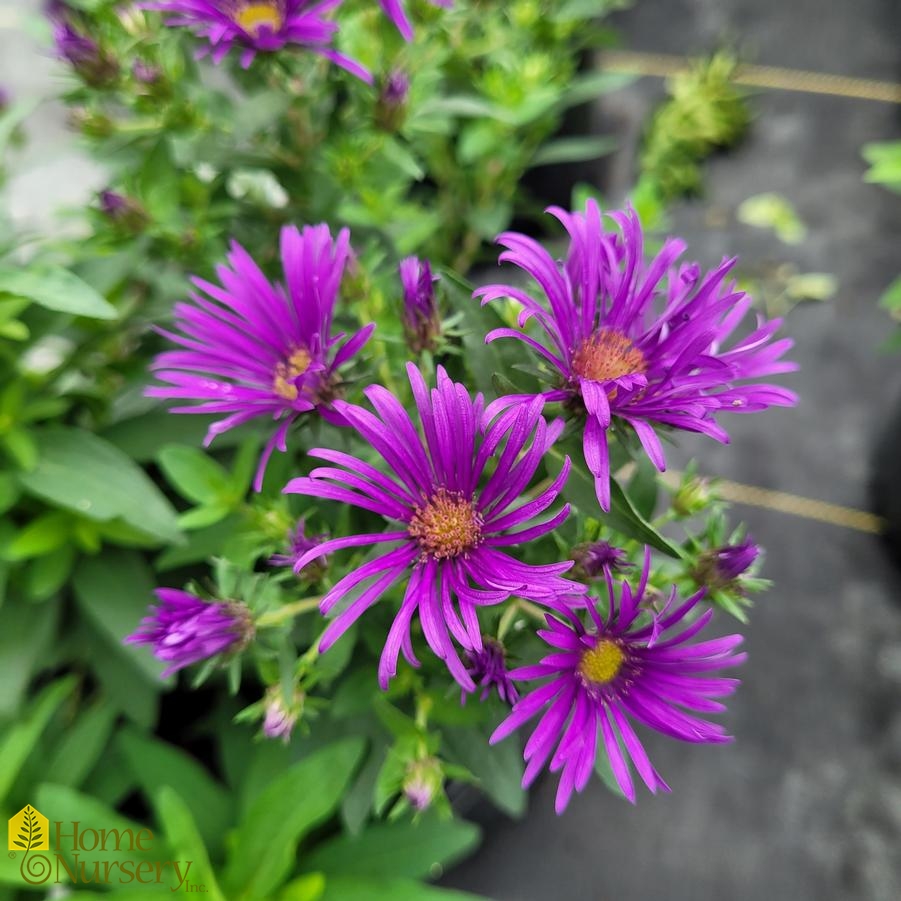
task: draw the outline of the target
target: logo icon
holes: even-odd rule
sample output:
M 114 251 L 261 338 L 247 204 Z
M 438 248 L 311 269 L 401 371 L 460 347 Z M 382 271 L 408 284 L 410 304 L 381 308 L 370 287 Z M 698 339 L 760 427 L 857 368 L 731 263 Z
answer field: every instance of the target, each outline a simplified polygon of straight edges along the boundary
M 49 824 L 47 818 L 30 805 L 27 805 L 8 821 L 8 850 L 13 851 L 49 850 Z

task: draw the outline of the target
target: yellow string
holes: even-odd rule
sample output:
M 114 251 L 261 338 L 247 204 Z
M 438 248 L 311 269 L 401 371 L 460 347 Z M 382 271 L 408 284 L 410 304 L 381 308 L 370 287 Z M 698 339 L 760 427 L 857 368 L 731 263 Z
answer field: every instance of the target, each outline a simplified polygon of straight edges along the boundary
M 885 520 L 870 513 L 845 506 L 799 496 L 790 493 L 748 485 L 717 477 L 714 481 L 713 493 L 724 500 L 776 511 L 867 533 L 878 534 L 884 530 Z M 676 487 L 680 482 L 682 475 L 679 471 L 669 471 L 662 477 L 667 484 Z
M 735 83 L 748 86 L 794 91 L 901 104 L 901 84 L 858 78 L 777 67 L 739 64 L 732 79 Z M 689 70 L 693 61 L 677 55 L 644 53 L 628 51 L 605 51 L 600 58 L 601 69 L 645 76 L 668 77 Z

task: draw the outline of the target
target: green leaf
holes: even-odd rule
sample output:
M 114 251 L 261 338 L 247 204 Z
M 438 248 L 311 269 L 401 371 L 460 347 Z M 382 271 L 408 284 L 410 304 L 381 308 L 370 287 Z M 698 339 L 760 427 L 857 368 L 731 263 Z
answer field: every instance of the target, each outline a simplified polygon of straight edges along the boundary
M 565 109 L 598 99 L 602 95 L 625 87 L 634 82 L 635 76 L 631 74 L 601 71 L 574 77 L 567 87 L 560 104 L 560 108 Z
M 102 698 L 88 708 L 79 711 L 78 716 L 57 746 L 44 772 L 46 781 L 74 788 L 79 787 L 103 754 L 113 729 L 116 717 L 116 709 Z
M 673 557 L 679 559 L 683 556 L 682 551 L 668 540 L 641 515 L 616 481 L 611 477 L 611 511 L 603 516 L 604 523 L 611 528 L 644 544 L 648 544 Z M 564 490 L 565 496 L 577 509 L 591 511 L 597 509 L 597 504 L 594 480 L 578 459 L 574 458 L 571 472 Z M 548 452 L 548 456 L 562 463 L 564 454 L 560 447 L 554 446 Z M 615 453 L 612 445 L 610 453 Z
M 425 878 L 461 859 L 477 847 L 480 839 L 480 830 L 473 824 L 457 820 L 442 820 L 433 815 L 414 822 L 376 823 L 357 836 L 341 836 L 318 847 L 303 859 L 303 869 L 342 876 Z
M 329 876 L 326 881 L 325 892 L 320 897 L 320 901 L 396 901 L 480 901 L 479 896 L 464 892 L 425 885 L 411 880 L 392 878 L 376 879 L 347 876 Z
M 898 276 L 889 286 L 882 295 L 879 302 L 882 307 L 893 313 L 901 313 L 901 276 Z
M 29 599 L 40 602 L 45 601 L 59 591 L 68 583 L 76 557 L 76 550 L 72 544 L 63 547 L 52 554 L 32 561 L 27 569 L 24 587 Z
M 143 735 L 131 727 L 119 734 L 118 744 L 136 781 L 149 798 L 153 798 L 159 788 L 165 786 L 184 799 L 205 845 L 217 854 L 222 846 L 224 829 L 231 819 L 232 806 L 228 794 L 223 786 L 210 777 L 205 768 L 185 752 L 160 740 Z
M 278 896 L 278 901 L 319 901 L 325 891 L 326 883 L 325 875 L 318 873 L 310 873 L 293 880 L 282 889 Z
M 737 215 L 739 221 L 755 227 L 773 230 L 781 241 L 790 244 L 797 244 L 803 241 L 807 233 L 807 228 L 789 201 L 781 195 L 773 192 L 768 192 L 747 198 L 738 206 Z
M 135 631 L 153 599 L 154 580 L 142 556 L 134 552 L 109 549 L 100 556 L 82 559 L 76 569 L 73 581 L 75 597 L 84 616 L 106 640 L 110 653 L 126 661 L 154 685 L 159 685 L 164 664 L 154 659 L 147 649 L 124 644 L 124 639 Z
M 33 495 L 97 521 L 108 521 L 119 517 L 130 525 L 165 542 L 178 542 L 181 538 L 174 509 L 146 474 L 128 457 L 108 442 L 89 432 L 69 427 L 55 426 L 37 431 L 40 454 L 37 465 L 31 472 L 20 475 L 20 483 L 26 491 Z
M 280 885 L 292 868 L 298 843 L 312 828 L 326 820 L 336 809 L 363 753 L 365 743 L 357 738 L 330 745 L 302 760 L 273 781 L 256 800 L 235 833 L 234 850 L 223 876 L 227 896 L 235 901 L 259 901 Z
M 88 284 L 67 270 L 57 267 L 23 268 L 0 265 L 0 292 L 28 299 L 46 308 L 75 315 L 99 319 L 115 319 L 118 315 L 116 309 Z
M 39 516 L 22 528 L 12 541 L 0 550 L 0 557 L 11 562 L 26 560 L 47 555 L 58 549 L 68 541 L 71 535 L 72 517 L 68 512 L 52 511 Z
M 521 740 L 513 736 L 493 746 L 487 744 L 491 729 L 481 726 L 448 730 L 443 739 L 450 760 L 462 763 L 478 781 L 478 786 L 499 808 L 512 817 L 518 817 L 524 815 L 527 805 L 527 794 L 521 787 L 523 765 Z
M 539 167 L 544 165 L 577 162 L 596 159 L 616 150 L 619 144 L 618 139 L 607 136 L 583 136 L 562 138 L 544 144 L 533 157 L 530 166 Z
M 42 607 L 40 614 L 36 616 L 34 607 L 16 598 L 11 598 L 0 610 L 0 718 L 7 718 L 16 712 L 32 675 L 40 667 L 41 659 L 54 637 L 59 616 L 59 604 L 52 602 Z
M 202 504 L 210 503 L 227 496 L 230 490 L 229 475 L 220 464 L 196 448 L 177 445 L 166 445 L 156 457 L 168 481 L 175 487 L 184 498 Z
M 205 845 L 189 808 L 174 789 L 165 786 L 157 793 L 155 806 L 160 820 L 166 832 L 167 842 L 175 860 L 192 863 L 186 874 L 183 869 L 181 873 L 187 877 L 182 892 L 189 886 L 202 886 L 210 901 L 226 901 L 217 883 Z
M 63 702 L 72 692 L 77 682 L 73 675 L 53 683 L 45 688 L 36 699 L 28 715 L 9 730 L 0 742 L 0 806 L 4 803 L 22 767 L 34 749 L 51 718 Z

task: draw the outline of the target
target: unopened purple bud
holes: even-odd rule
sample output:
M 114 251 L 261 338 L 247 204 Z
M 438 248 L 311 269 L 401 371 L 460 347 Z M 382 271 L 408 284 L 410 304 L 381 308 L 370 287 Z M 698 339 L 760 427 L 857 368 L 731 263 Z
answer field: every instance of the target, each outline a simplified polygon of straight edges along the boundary
M 305 695 L 296 690 L 292 704 L 286 704 L 280 686 L 274 686 L 267 691 L 267 700 L 263 725 L 263 732 L 266 737 L 272 739 L 282 739 L 285 743 L 289 741 L 294 728 L 301 714 Z
M 106 54 L 92 38 L 76 30 L 71 23 L 62 18 L 54 18 L 54 42 L 58 57 L 70 64 L 77 74 L 91 87 L 101 87 L 109 85 L 118 76 L 118 65 L 110 56 Z
M 376 123 L 384 130 L 393 132 L 398 130 L 403 123 L 406 115 L 406 107 L 410 86 L 410 77 L 402 70 L 393 70 L 384 78 L 376 105 Z
M 572 557 L 576 562 L 577 568 L 589 578 L 595 578 L 599 576 L 611 576 L 625 571 L 633 566 L 628 559 L 625 551 L 605 541 L 597 541 L 592 543 L 579 546 L 573 550 Z
M 288 554 L 274 554 L 268 559 L 271 566 L 294 566 L 300 557 L 307 551 L 323 543 L 329 536 L 325 533 L 306 535 L 305 517 L 298 521 L 296 528 L 288 536 Z M 321 575 L 326 565 L 326 555 L 324 555 L 303 569 L 303 575 L 317 577 Z
M 410 805 L 418 812 L 423 811 L 430 807 L 435 798 L 441 790 L 443 782 L 443 776 L 440 761 L 434 757 L 429 757 L 412 761 L 407 768 L 402 787 L 404 796 Z
M 742 595 L 741 577 L 747 573 L 759 556 L 761 550 L 749 537 L 735 545 L 727 545 L 713 549 L 702 554 L 693 573 L 695 580 L 698 584 L 707 586 L 711 591 L 724 591 Z
M 154 592 L 159 604 L 150 608 L 148 616 L 142 620 L 137 631 L 125 639 L 126 643 L 151 644 L 155 657 L 169 664 L 162 676 L 167 676 L 185 667 L 221 654 L 239 652 L 253 639 L 254 627 L 249 609 L 242 603 L 230 601 L 208 602 L 187 592 L 161 587 Z
M 136 201 L 118 192 L 107 189 L 100 192 L 99 199 L 100 209 L 109 219 L 130 232 L 140 232 L 146 225 L 148 221 L 148 216 L 142 205 Z
M 135 80 L 146 85 L 152 85 L 159 81 L 161 75 L 161 71 L 159 67 L 138 59 L 134 63 L 132 67 L 132 74 Z
M 434 284 L 438 281 L 438 277 L 432 275 L 429 261 L 412 256 L 402 260 L 398 267 L 403 290 L 403 321 L 408 344 L 415 353 L 420 353 L 424 350 L 433 350 L 441 330 L 441 324 L 436 301 Z

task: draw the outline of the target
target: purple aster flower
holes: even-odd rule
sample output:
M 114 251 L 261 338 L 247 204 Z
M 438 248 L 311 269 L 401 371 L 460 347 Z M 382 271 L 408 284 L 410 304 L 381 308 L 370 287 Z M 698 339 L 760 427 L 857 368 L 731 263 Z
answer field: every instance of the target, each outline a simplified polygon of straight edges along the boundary
M 504 646 L 494 638 L 484 637 L 482 650 L 471 650 L 466 653 L 467 670 L 474 684 L 482 689 L 479 699 L 483 702 L 489 697 L 492 688 L 496 689 L 499 698 L 508 705 L 514 704 L 518 699 L 518 693 L 509 676 L 506 664 Z M 460 701 L 465 703 L 466 692 L 464 691 Z
M 624 550 L 613 545 L 606 541 L 601 540 L 574 548 L 573 557 L 577 564 L 576 568 L 590 578 L 595 578 L 599 576 L 611 577 L 615 573 L 621 573 L 633 567 Z
M 779 360 L 794 345 L 790 339 L 770 340 L 782 321 L 758 319 L 756 328 L 726 351 L 723 346 L 750 308 L 752 299 L 725 280 L 736 261 L 728 260 L 703 277 L 697 264 L 675 266 L 685 247 L 682 241 L 670 238 L 652 262 L 644 264 L 641 226 L 633 210 L 608 214 L 619 232 L 605 232 L 597 203 L 589 199 L 584 213 L 569 213 L 555 207 L 549 210 L 565 227 L 571 240 L 567 258 L 561 266 L 532 238 L 507 231 L 497 241 L 506 248 L 499 260 L 515 264 L 534 278 L 547 298 L 546 306 L 521 289 L 497 283 L 475 291 L 484 303 L 507 296 L 521 304 L 520 329 L 533 317 L 546 337 L 543 342 L 512 328 L 494 329 L 485 340 L 516 337 L 538 353 L 554 372 L 555 386 L 542 395 L 586 416 L 583 443 L 586 462 L 595 479 L 596 494 L 604 511 L 610 508 L 608 430 L 614 417 L 634 430 L 652 462 L 662 472 L 666 461 L 654 425 L 703 433 L 726 444 L 729 436 L 714 418 L 719 411 L 754 412 L 773 406 L 794 405 L 796 394 L 775 385 L 735 383 L 796 369 L 796 364 Z M 518 400 L 513 397 L 494 402 L 492 412 Z
M 512 671 L 514 680 L 548 680 L 519 701 L 489 740 L 496 744 L 542 711 L 541 719 L 525 746 L 524 788 L 532 783 L 550 758 L 550 772 L 561 772 L 555 807 L 558 814 L 565 809 L 574 790 L 582 791 L 589 780 L 595 760 L 599 730 L 615 779 L 626 797 L 634 803 L 635 795 L 629 759 L 651 792 L 670 789 L 655 770 L 630 723 L 630 718 L 673 738 L 694 743 L 723 743 L 731 740 L 722 727 L 696 715 L 723 711 L 726 707 L 714 699 L 731 695 L 739 680 L 712 676 L 709 672 L 741 664 L 747 655 L 733 652 L 742 639 L 739 634 L 691 644 L 713 615 L 711 609 L 670 637 L 664 633 L 683 621 L 704 595 L 702 590 L 674 609 L 675 587 L 662 611 L 652 612 L 650 623 L 638 624 L 649 573 L 650 553 L 646 552 L 644 570 L 636 592 L 624 581 L 617 600 L 613 582 L 608 580 L 609 614 L 603 619 L 592 602 L 587 605 L 594 627 L 587 630 L 574 609 L 560 605 L 557 616 L 547 614 L 548 629 L 537 633 L 554 650 L 539 663 Z
M 231 0 L 151 0 L 144 4 L 144 8 L 173 14 L 166 22 L 167 26 L 188 26 L 198 37 L 207 39 L 209 46 L 198 51 L 198 58 L 209 54 L 217 65 L 235 46 L 241 50 L 240 65 L 247 69 L 258 52 L 276 52 L 291 44 L 299 44 L 325 57 L 368 83 L 372 80 L 371 74 L 360 64 L 333 49 L 332 44 L 338 29 L 337 24 L 327 18 L 327 14 L 341 4 L 342 0 Z
M 399 265 L 399 273 L 403 289 L 403 316 L 404 328 L 409 346 L 416 354 L 428 349 L 434 349 L 436 338 L 440 332 L 441 324 L 435 296 L 434 285 L 440 278 L 432 275 L 429 261 L 412 256 L 402 260 Z
M 53 36 L 57 56 L 69 64 L 86 83 L 94 87 L 101 87 L 113 81 L 118 73 L 118 64 L 90 37 L 80 32 L 66 19 L 54 17 L 53 24 Z
M 288 554 L 274 554 L 268 559 L 271 566 L 294 566 L 298 559 L 307 551 L 324 542 L 329 536 L 325 533 L 321 533 L 307 536 L 305 518 L 301 518 L 292 532 L 288 536 L 290 550 Z
M 405 11 L 403 0 L 379 0 L 379 4 L 394 24 L 405 40 L 411 41 L 414 33 L 412 25 Z M 428 0 L 432 5 L 450 9 L 453 4 L 453 0 Z
M 242 604 L 235 602 L 206 602 L 187 592 L 166 588 L 154 590 L 160 604 L 150 607 L 150 614 L 143 619 L 137 631 L 125 639 L 125 643 L 150 644 L 156 657 L 169 665 L 161 675 L 165 677 L 185 667 L 220 654 L 238 651 L 250 641 L 253 635 L 253 626 L 249 610 Z
M 476 608 L 501 603 L 513 595 L 547 602 L 563 592 L 584 592 L 584 587 L 561 577 L 573 561 L 537 566 L 521 563 L 504 550 L 544 535 L 566 520 L 568 505 L 543 523 L 533 521 L 555 502 L 571 467 L 567 457 L 559 475 L 531 501 L 518 502 L 563 425 L 558 421 L 549 426 L 541 416 L 542 398 L 521 406 L 514 417 L 487 426 L 483 418 L 483 396 L 472 398 L 464 386 L 453 382 L 439 366 L 436 388 L 430 392 L 416 366 L 406 365 L 422 429 L 423 438 L 397 399 L 382 386 L 372 385 L 364 392 L 377 413 L 338 401 L 335 408 L 392 470 L 390 476 L 365 461 L 336 450 L 314 449 L 308 454 L 337 465 L 314 469 L 308 477 L 294 479 L 283 490 L 360 507 L 398 524 L 386 531 L 336 538 L 311 549 L 298 560 L 297 571 L 321 555 L 349 547 L 393 546 L 339 580 L 323 599 L 320 610 L 327 615 L 345 598 L 352 601 L 328 625 L 319 647 L 324 652 L 395 583 L 406 578 L 405 596 L 387 637 L 379 665 L 379 683 L 384 690 L 395 673 L 400 650 L 413 666 L 418 666 L 410 638 L 411 620 L 417 610 L 427 644 L 468 692 L 476 687 L 454 646 L 454 640 L 467 651 L 481 651 L 483 645 Z
M 287 429 L 301 414 L 314 410 L 327 418 L 336 419 L 328 408 L 339 384 L 338 370 L 363 347 L 375 325 L 369 324 L 348 339 L 332 333 L 332 317 L 349 253 L 349 230 L 343 229 L 334 241 L 326 224 L 302 228 L 286 226 L 281 231 L 281 254 L 286 286 L 270 283 L 244 249 L 233 241 L 227 265 L 216 268 L 221 287 L 196 277 L 192 280 L 202 293 L 191 294 L 193 303 L 177 303 L 174 310 L 179 333 L 158 330 L 185 349 L 161 353 L 151 365 L 160 380 L 170 385 L 147 388 L 148 396 L 197 400 L 197 405 L 174 408 L 173 412 L 227 414 L 207 430 L 206 446 L 219 434 L 256 417 L 269 416 L 280 422 L 263 453 L 253 487 L 259 491 L 267 462 L 276 445 L 284 452 Z

